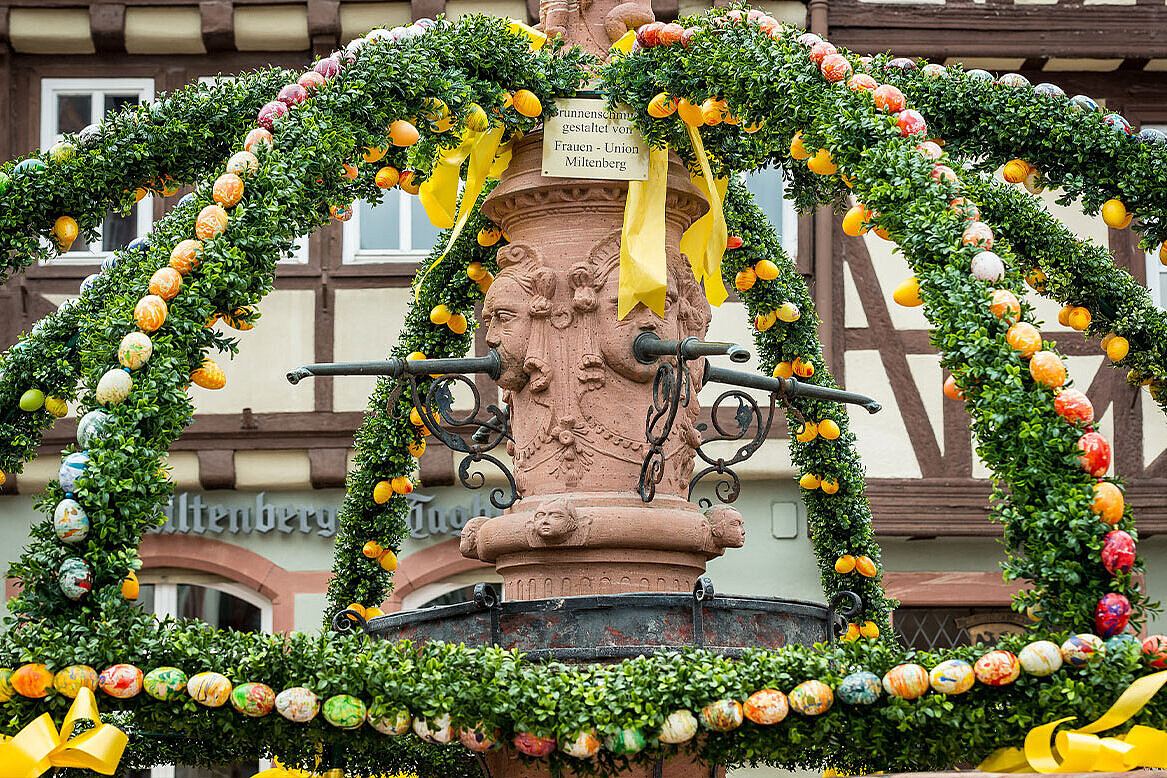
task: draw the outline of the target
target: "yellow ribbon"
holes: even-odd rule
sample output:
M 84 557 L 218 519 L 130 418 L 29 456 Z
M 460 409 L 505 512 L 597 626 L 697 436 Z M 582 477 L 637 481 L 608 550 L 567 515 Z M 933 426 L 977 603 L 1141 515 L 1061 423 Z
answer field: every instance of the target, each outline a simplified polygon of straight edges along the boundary
M 644 181 L 629 180 L 624 218 L 621 235 L 618 295 L 618 319 L 623 319 L 638 303 L 642 303 L 661 317 L 665 315 L 667 284 L 667 260 L 664 243 L 665 223 L 665 200 L 667 188 L 668 148 L 664 147 L 650 149 L 648 178 Z
M 615 43 L 610 46 L 610 50 L 616 50 L 626 54 L 630 53 L 635 42 L 636 36 L 635 31 L 629 30 L 619 38 Z
M 1000 748 L 979 764 L 978 769 L 988 772 L 1029 772 L 1052 773 L 1117 772 L 1140 768 L 1167 768 L 1167 731 L 1136 724 L 1123 736 L 1099 737 L 1096 733 L 1122 725 L 1141 710 L 1167 682 L 1167 670 L 1138 678 L 1125 690 L 1107 712 L 1094 722 L 1078 729 L 1055 732 L 1058 726 L 1075 718 L 1067 717 L 1031 729 L 1027 734 L 1023 748 Z
M 5 778 L 37 778 L 51 768 L 73 768 L 88 769 L 107 775 L 114 774 L 128 742 L 128 736 L 115 726 L 101 723 L 93 691 L 83 686 L 67 712 L 59 735 L 49 712 L 44 714 L 28 724 L 14 736 L 0 738 L 0 760 Z M 73 732 L 78 721 L 91 721 L 95 727 L 73 737 Z
M 457 182 L 467 143 L 472 140 L 469 147 L 469 161 L 465 185 L 456 218 L 445 224 L 433 223 L 440 228 L 453 228 L 442 254 L 418 277 L 415 288 L 415 300 L 419 295 L 424 277 L 444 260 L 468 219 L 484 187 L 488 175 L 500 167 L 494 164 L 505 127 L 499 124 L 482 133 L 472 133 L 475 137 L 466 139 L 455 149 L 444 151 L 436 163 L 431 180 L 439 175 L 441 180 L 427 189 L 424 182 L 418 193 L 432 222 L 435 217 L 443 218 L 454 211 L 453 204 L 457 199 Z M 459 154 L 463 156 L 455 162 L 450 162 Z M 451 168 L 454 178 L 450 179 Z
M 544 33 L 537 30 L 519 21 L 511 19 L 508 28 L 510 33 L 527 37 L 530 43 L 532 50 L 537 51 L 546 43 L 547 37 Z
M 715 179 L 697 127 L 685 124 L 694 153 L 700 163 L 700 173 L 691 174 L 692 181 L 707 197 L 709 204 L 707 213 L 691 225 L 681 238 L 680 249 L 689 258 L 695 277 L 703 283 L 707 300 L 714 306 L 719 306 L 729 297 L 721 273 L 721 261 L 725 251 L 728 238 L 728 231 L 724 216 L 723 203 L 728 184 L 728 178 Z

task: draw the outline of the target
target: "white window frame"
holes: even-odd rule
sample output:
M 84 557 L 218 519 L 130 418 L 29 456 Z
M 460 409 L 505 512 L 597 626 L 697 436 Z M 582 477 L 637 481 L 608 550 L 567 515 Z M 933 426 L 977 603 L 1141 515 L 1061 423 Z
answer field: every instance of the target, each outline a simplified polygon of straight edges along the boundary
M 798 239 L 799 217 L 792 200 L 785 197 L 785 187 L 780 185 L 779 189 L 781 200 L 780 224 L 771 225 L 779 232 L 783 250 L 794 260 L 798 255 Z M 782 173 L 779 168 L 762 168 L 748 173 L 757 174 L 764 172 L 774 175 L 781 183 Z M 744 174 L 741 180 L 745 181 Z M 755 204 L 758 199 L 755 195 Z
M 1163 279 L 1167 274 L 1167 267 L 1159 260 L 1159 248 L 1145 253 L 1145 272 L 1146 284 L 1154 304 L 1163 309 L 1167 309 L 1167 299 L 1163 299 Z M 1140 129 L 1152 128 L 1167 132 L 1167 125 L 1141 124 Z
M 428 256 L 433 247 L 414 248 L 412 244 L 412 221 L 415 208 L 423 208 L 419 198 L 400 189 L 396 188 L 386 192 L 386 198 L 398 196 L 398 227 L 399 245 L 406 245 L 409 249 L 360 249 L 360 223 L 363 208 L 368 204 L 364 201 L 358 201 L 353 204 L 353 214 L 351 219 L 344 223 L 342 239 L 343 243 L 342 260 L 344 264 L 365 264 L 395 262 L 415 263 Z
M 99 123 L 104 118 L 104 102 L 106 93 L 137 92 L 141 104 L 149 104 L 154 98 L 154 78 L 42 78 L 41 83 L 41 147 L 47 149 L 64 136 L 56 131 L 58 118 L 58 96 L 83 94 L 91 97 L 91 123 Z M 99 263 L 113 252 L 92 249 L 86 244 L 81 244 L 86 247 L 82 250 L 71 250 L 54 259 L 52 263 L 78 265 Z M 136 204 L 136 234 L 140 236 L 148 234 L 153 223 L 153 195 L 148 195 Z
M 281 256 L 277 263 L 283 265 L 307 265 L 310 260 L 309 235 L 299 236 L 295 241 L 296 245 L 292 252 Z M 222 83 L 235 81 L 237 77 L 232 75 L 215 75 L 213 76 L 201 76 L 197 78 L 198 83 L 212 86 Z

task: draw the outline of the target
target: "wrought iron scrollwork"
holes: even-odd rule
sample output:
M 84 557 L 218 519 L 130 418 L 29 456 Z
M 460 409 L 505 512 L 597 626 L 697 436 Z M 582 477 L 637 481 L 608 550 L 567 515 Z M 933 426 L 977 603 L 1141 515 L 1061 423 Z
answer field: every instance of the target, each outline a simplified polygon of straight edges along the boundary
M 774 394 L 770 394 L 768 410 L 764 413 L 756 398 L 741 390 L 731 390 L 723 393 L 716 399 L 711 408 L 711 422 L 715 434 L 704 438 L 696 450 L 696 455 L 708 465 L 695 474 L 690 480 L 688 496 L 690 500 L 699 482 L 707 476 L 715 474 L 719 476 L 714 489 L 717 499 L 724 503 L 733 503 L 740 495 L 741 484 L 739 476 L 730 467 L 746 460 L 755 453 L 765 440 L 774 419 L 776 399 Z M 745 441 L 729 459 L 722 457 L 712 458 L 705 449 L 708 444 L 726 441 Z M 737 400 L 737 407 L 733 415 L 733 424 L 737 429 L 727 428 L 719 412 L 723 404 L 731 400 Z M 698 431 L 704 433 L 708 431 L 708 425 L 702 423 L 695 426 Z M 708 507 L 712 503 L 706 498 L 701 498 L 702 507 Z
M 367 622 L 364 615 L 355 610 L 346 608 L 335 614 L 332 619 L 332 626 L 334 631 L 341 633 L 351 633 L 364 632 Z
M 664 445 L 672 431 L 679 409 L 689 404 L 693 391 L 689 374 L 686 354 L 689 344 L 699 339 L 687 338 L 679 343 L 674 356 L 675 362 L 662 361 L 654 378 L 651 405 L 646 415 L 646 440 L 650 448 L 642 464 L 637 489 L 643 502 L 651 502 L 655 496 L 656 487 L 662 480 L 664 473 Z
M 846 633 L 848 623 L 862 612 L 862 600 L 857 593 L 847 590 L 836 593 L 830 600 L 827 609 L 828 642 L 833 642 Z
M 418 384 L 422 378 L 411 374 L 407 378 L 411 399 L 425 426 L 441 443 L 451 450 L 465 454 L 457 468 L 459 480 L 465 487 L 472 489 L 482 488 L 486 480 L 481 470 L 472 467 L 477 463 L 488 462 L 496 467 L 506 478 L 506 488 L 493 488 L 489 495 L 490 503 L 500 510 L 510 507 L 518 498 L 516 480 L 505 464 L 489 452 L 507 440 L 512 440 L 509 425 L 509 406 L 485 405 L 474 381 L 466 376 L 458 373 L 448 373 L 433 379 L 423 394 Z M 471 392 L 473 401 L 470 409 L 461 411 L 453 407 L 453 388 L 459 384 Z M 456 428 L 468 428 L 472 431 L 466 437 L 456 432 Z

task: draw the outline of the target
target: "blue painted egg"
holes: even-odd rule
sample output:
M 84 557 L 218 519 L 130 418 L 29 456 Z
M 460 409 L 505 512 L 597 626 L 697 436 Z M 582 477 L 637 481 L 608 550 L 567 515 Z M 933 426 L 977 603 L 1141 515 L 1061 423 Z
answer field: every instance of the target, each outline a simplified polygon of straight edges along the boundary
M 77 558 L 67 558 L 61 564 L 58 574 L 58 582 L 62 592 L 65 596 L 74 601 L 79 600 L 92 590 L 93 583 L 91 570 L 89 566 L 84 560 Z
M 845 704 L 852 705 L 867 705 L 874 704 L 879 699 L 883 692 L 881 679 L 873 673 L 866 671 L 858 671 L 844 677 L 835 692 L 838 699 Z
M 966 71 L 965 75 L 972 80 L 980 82 L 991 82 L 993 78 L 992 74 L 985 70 L 981 69 L 973 69 Z
M 1114 635 L 1105 641 L 1107 655 L 1112 656 L 1123 657 L 1127 653 L 1131 659 L 1139 659 L 1142 655 L 1142 649 L 1141 642 L 1133 635 L 1128 633 Z
M 144 251 L 148 249 L 150 245 L 149 239 L 146 235 L 142 237 L 136 238 L 128 243 L 126 247 L 127 251 L 143 250 Z
M 1106 650 L 1103 641 L 1097 636 L 1086 632 L 1069 637 L 1060 647 L 1062 657 L 1065 663 L 1076 668 L 1080 668 L 1099 663 L 1104 659 Z
M 1088 96 L 1079 94 L 1070 98 L 1070 104 L 1079 110 L 1088 112 L 1099 111 L 1100 107 L 1097 102 Z
M 75 486 L 78 479 L 84 472 L 89 462 L 89 455 L 84 452 L 74 452 L 63 458 L 59 472 L 59 481 L 62 488 L 67 493 L 75 491 Z
M 1128 136 L 1133 134 L 1133 130 L 1130 124 L 1122 115 L 1115 113 L 1105 114 L 1103 121 L 1116 132 L 1121 133 Z
M 47 167 L 44 162 L 37 158 L 30 158 L 21 161 L 14 167 L 14 175 L 22 175 L 35 173 L 43 170 Z
M 111 253 L 102 260 L 101 267 L 102 272 L 108 272 L 117 266 L 119 261 L 119 256 L 115 253 Z
M 54 509 L 54 529 L 59 539 L 66 544 L 74 544 L 82 542 L 87 538 L 90 526 L 90 521 L 86 513 L 80 504 L 74 500 L 66 498 L 60 501 Z
M 79 420 L 76 433 L 78 444 L 83 448 L 87 448 L 104 434 L 105 429 L 111 418 L 110 414 L 106 410 L 96 409 L 87 413 Z
M 176 207 L 181 208 L 186 206 L 194 202 L 195 198 L 195 192 L 190 192 L 183 196 L 178 202 Z
M 1159 145 L 1167 143 L 1167 133 L 1155 128 L 1147 127 L 1142 129 L 1138 132 L 1137 137 L 1142 143 L 1149 145 Z
M 1056 85 L 1048 82 L 1044 82 L 1034 86 L 1034 93 L 1059 97 L 1065 97 L 1065 93 L 1063 89 Z
M 91 289 L 93 285 L 100 276 L 99 272 L 87 276 L 81 283 L 79 289 L 79 294 L 84 295 Z

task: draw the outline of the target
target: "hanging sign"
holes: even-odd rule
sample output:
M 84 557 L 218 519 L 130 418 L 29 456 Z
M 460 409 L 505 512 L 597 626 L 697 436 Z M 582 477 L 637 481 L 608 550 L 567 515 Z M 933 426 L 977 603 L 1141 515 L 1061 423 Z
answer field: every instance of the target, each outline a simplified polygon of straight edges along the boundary
M 645 181 L 649 176 L 649 146 L 632 124 L 632 108 L 620 105 L 617 110 L 611 110 L 603 99 L 563 98 L 556 100 L 557 114 L 545 121 L 542 166 L 543 176 L 558 177 Z

